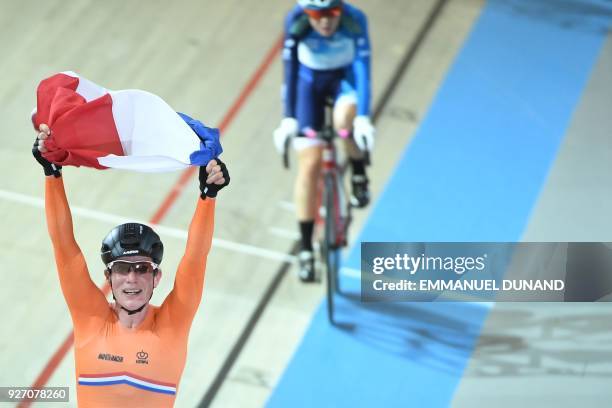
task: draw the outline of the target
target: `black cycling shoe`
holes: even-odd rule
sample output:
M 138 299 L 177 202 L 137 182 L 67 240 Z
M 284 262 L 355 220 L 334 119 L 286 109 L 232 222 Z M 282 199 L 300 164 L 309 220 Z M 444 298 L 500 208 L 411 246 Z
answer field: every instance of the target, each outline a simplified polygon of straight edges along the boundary
M 368 187 L 368 181 L 367 176 L 359 174 L 354 174 L 351 179 L 352 187 L 352 193 L 350 199 L 350 203 L 352 207 L 359 208 L 364 208 L 369 204 L 370 200 L 370 195 Z
M 315 261 L 314 256 L 312 251 L 302 250 L 298 256 L 298 275 L 299 279 L 303 282 L 314 282 L 316 277 L 315 274 Z

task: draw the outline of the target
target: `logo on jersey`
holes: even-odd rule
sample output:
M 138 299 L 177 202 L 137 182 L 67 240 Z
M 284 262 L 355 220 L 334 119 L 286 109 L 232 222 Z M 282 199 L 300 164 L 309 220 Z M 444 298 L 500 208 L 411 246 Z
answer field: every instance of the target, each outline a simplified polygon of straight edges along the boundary
M 136 363 L 139 364 L 148 364 L 148 353 L 144 351 L 141 351 L 136 353 L 136 358 L 137 356 Z
M 114 355 L 107 353 L 99 353 L 98 358 L 98 359 L 103 360 L 117 362 L 123 362 L 123 356 Z
M 124 251 L 122 255 L 130 254 L 134 254 L 140 252 L 137 250 L 127 250 L 129 251 Z

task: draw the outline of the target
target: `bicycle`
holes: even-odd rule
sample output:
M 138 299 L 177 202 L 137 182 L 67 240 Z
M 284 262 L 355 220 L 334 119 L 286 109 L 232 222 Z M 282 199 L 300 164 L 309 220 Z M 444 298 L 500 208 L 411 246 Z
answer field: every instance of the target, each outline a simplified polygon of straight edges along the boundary
M 352 219 L 351 214 L 351 208 L 342 178 L 342 171 L 337 161 L 336 147 L 334 141 L 338 137 L 345 139 L 350 136 L 350 132 L 346 131 L 336 132 L 333 126 L 333 99 L 327 99 L 325 103 L 324 125 L 320 131 L 301 135 L 300 137 L 316 138 L 323 141 L 322 166 L 321 179 L 317 202 L 320 211 L 315 222 L 317 226 L 320 243 L 320 250 L 321 258 L 324 262 L 327 285 L 327 310 L 328 320 L 332 325 L 336 325 L 334 317 L 334 294 L 341 294 L 338 282 L 338 274 L 340 262 L 340 250 L 348 244 L 348 229 Z M 284 167 L 289 169 L 288 140 L 285 145 L 283 160 Z

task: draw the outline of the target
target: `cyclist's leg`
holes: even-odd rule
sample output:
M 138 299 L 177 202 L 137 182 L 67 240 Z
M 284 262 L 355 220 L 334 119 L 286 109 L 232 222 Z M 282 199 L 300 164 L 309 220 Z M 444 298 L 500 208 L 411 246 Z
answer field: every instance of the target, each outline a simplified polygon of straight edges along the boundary
M 322 144 L 306 143 L 315 141 L 304 139 L 298 139 L 293 143 L 297 152 L 298 162 L 297 174 L 294 193 L 297 217 L 300 222 L 310 221 L 314 221 L 317 209 L 316 204 L 317 183 L 319 179 L 321 167 L 321 160 Z M 312 249 L 311 243 L 303 242 L 304 249 Z
M 313 142 L 312 140 L 300 139 L 296 139 L 296 146 L 298 161 L 297 175 L 295 182 L 294 195 L 297 215 L 300 233 L 300 238 L 301 246 L 299 256 L 299 269 L 298 273 L 301 280 L 306 281 L 313 281 L 315 276 L 313 246 L 312 243 L 316 212 L 317 211 L 316 204 L 317 185 L 321 167 L 321 154 L 322 146 L 318 145 L 309 145 L 301 142 Z
M 368 181 L 363 153 L 358 148 L 353 138 L 350 137 L 343 140 L 345 150 L 351 165 L 352 174 L 351 181 L 352 189 L 351 204 L 355 207 L 363 208 L 369 203 L 369 196 Z M 341 82 L 339 91 L 334 108 L 334 126 L 338 132 L 347 131 L 352 133 L 353 121 L 356 115 L 357 103 L 357 94 L 349 77 Z
M 313 248 L 312 244 L 315 218 L 317 209 L 316 204 L 317 184 L 319 179 L 321 164 L 322 141 L 300 137 L 293 140 L 294 148 L 297 152 L 298 164 L 294 193 L 295 203 L 301 238 L 301 248 L 299 256 L 299 277 L 304 281 L 313 281 L 315 277 Z M 298 91 L 296 105 L 296 117 L 301 131 L 317 130 L 321 128 L 323 120 L 323 110 L 322 97 L 317 91 L 315 82 L 301 76 L 298 82 Z

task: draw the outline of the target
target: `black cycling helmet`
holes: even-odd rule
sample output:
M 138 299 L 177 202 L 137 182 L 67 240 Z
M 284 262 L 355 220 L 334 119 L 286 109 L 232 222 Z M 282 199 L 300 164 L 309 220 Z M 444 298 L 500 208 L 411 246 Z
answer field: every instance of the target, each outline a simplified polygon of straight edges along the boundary
M 160 264 L 163 256 L 163 245 L 159 237 L 151 228 L 146 225 L 135 223 L 128 223 L 117 226 L 109 232 L 102 242 L 101 253 L 102 262 L 106 265 L 120 257 L 124 256 L 139 255 L 150 257 L 155 264 Z

